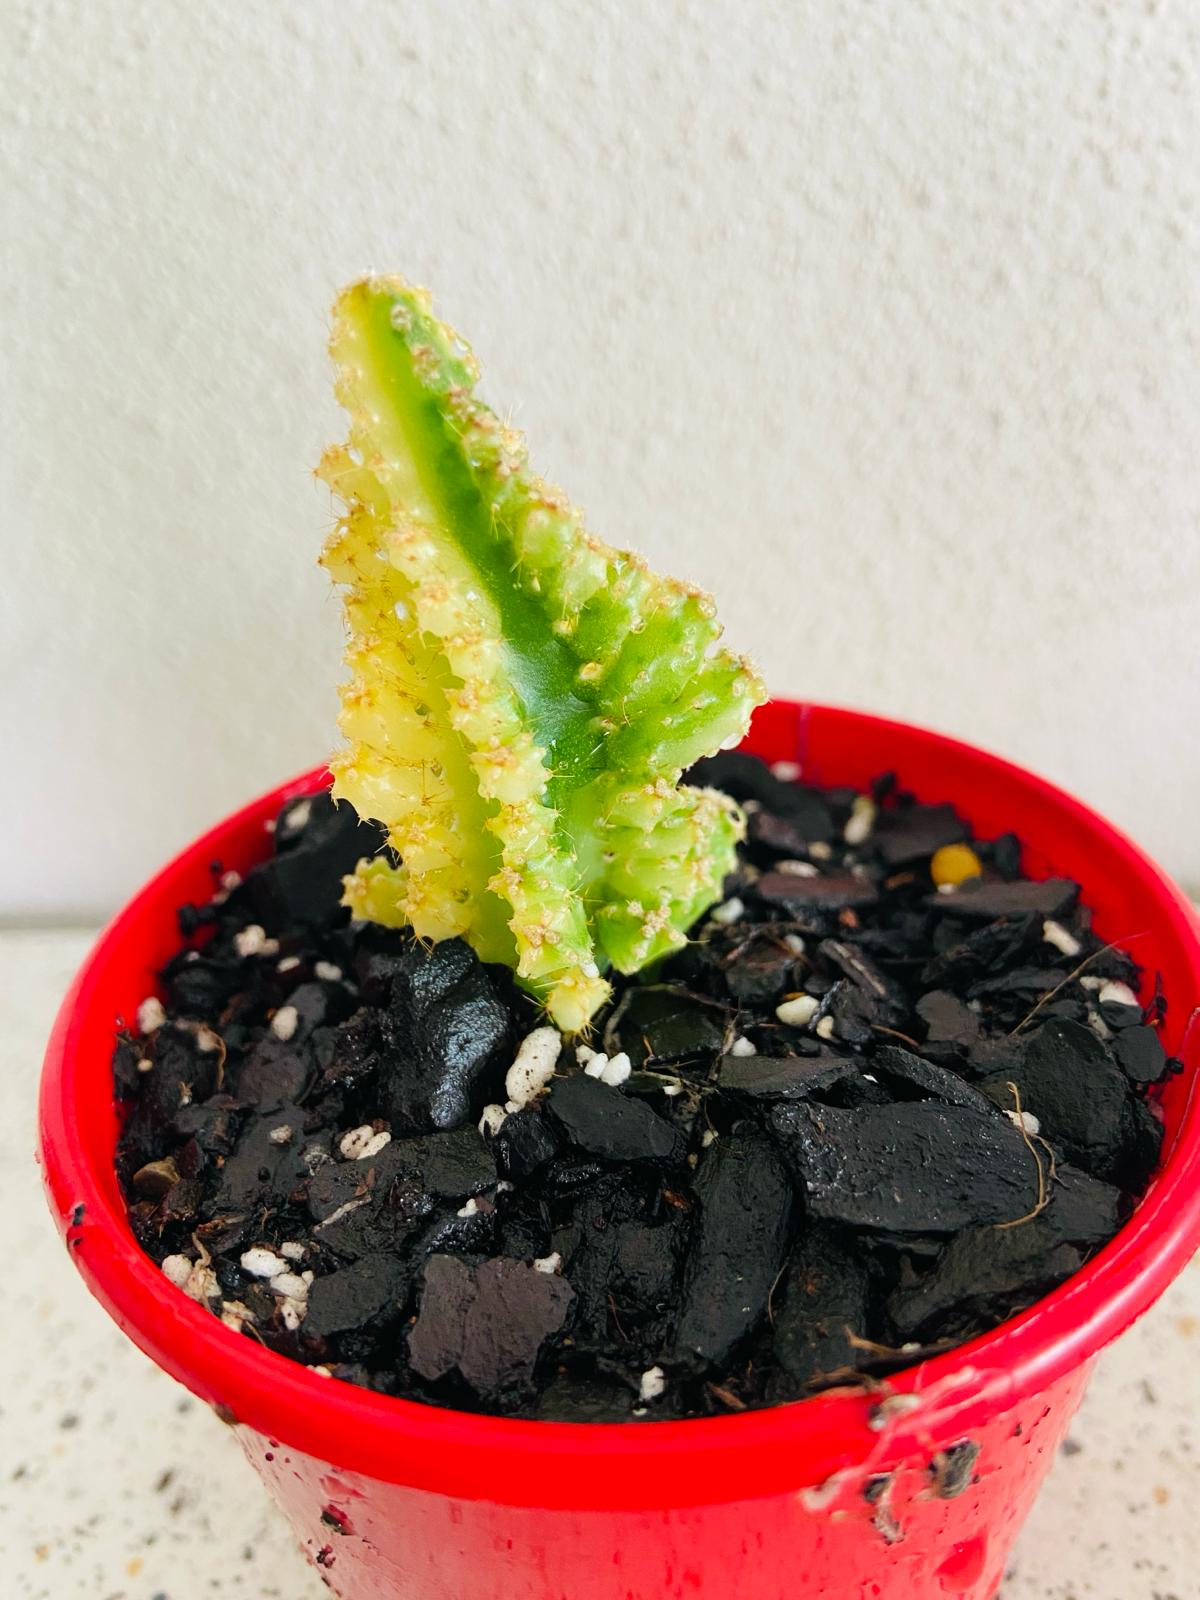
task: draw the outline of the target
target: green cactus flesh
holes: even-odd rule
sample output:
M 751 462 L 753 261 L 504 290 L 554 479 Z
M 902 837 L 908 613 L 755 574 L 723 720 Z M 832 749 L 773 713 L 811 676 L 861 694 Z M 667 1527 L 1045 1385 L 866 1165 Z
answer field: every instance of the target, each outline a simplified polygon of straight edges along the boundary
M 340 724 L 348 745 L 334 758 L 335 793 L 384 825 L 401 864 L 383 857 L 363 862 L 345 886 L 353 913 L 436 940 L 459 934 L 486 960 L 508 963 L 562 1029 L 581 1030 L 610 992 L 602 970 L 635 971 L 684 942 L 687 927 L 717 898 L 742 828 L 737 808 L 713 792 L 678 786 L 684 767 L 743 733 L 763 689 L 750 666 L 716 644 L 720 632 L 709 597 L 590 537 L 570 501 L 528 469 L 523 439 L 475 397 L 476 362 L 456 334 L 432 316 L 427 294 L 393 278 L 372 278 L 345 289 L 335 305 L 331 350 L 337 367 L 336 394 L 351 417 L 347 442 L 326 452 L 318 472 L 346 506 L 321 560 L 344 593 L 349 639 Z

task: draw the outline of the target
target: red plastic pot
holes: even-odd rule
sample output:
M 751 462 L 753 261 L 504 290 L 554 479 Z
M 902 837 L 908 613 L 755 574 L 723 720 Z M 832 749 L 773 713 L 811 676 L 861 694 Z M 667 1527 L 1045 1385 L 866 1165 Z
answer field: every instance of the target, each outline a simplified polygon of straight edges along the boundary
M 771 759 L 793 759 L 817 783 L 863 785 L 887 768 L 922 799 L 953 800 L 984 838 L 1014 828 L 1026 843 L 1026 870 L 1079 878 L 1102 936 L 1130 945 L 1148 974 L 1161 973 L 1169 1003 L 1165 1041 L 1187 1066 L 1161 1097 L 1167 1132 L 1161 1169 L 1122 1233 L 1059 1291 L 987 1336 L 896 1377 L 882 1394 L 842 1391 L 773 1410 L 675 1424 L 582 1426 L 484 1418 L 382 1397 L 312 1373 L 239 1336 L 173 1289 L 133 1241 L 113 1171 L 116 1119 L 109 1080 L 113 1030 L 154 987 L 154 974 L 176 947 L 175 907 L 209 894 L 211 861 L 243 870 L 266 851 L 264 823 L 287 797 L 317 787 L 323 775 L 313 772 L 251 804 L 190 846 L 135 897 L 101 936 L 64 1002 L 48 1048 L 40 1104 L 42 1161 L 51 1207 L 86 1283 L 138 1346 L 235 1426 L 246 1451 L 334 1592 L 350 1600 L 452 1600 L 501 1594 L 510 1600 L 939 1600 L 946 1595 L 991 1600 L 1012 1543 L 1081 1397 L 1097 1353 L 1152 1303 L 1200 1245 L 1200 1024 L 1200 923 L 1181 893 L 1131 841 L 1067 794 L 997 758 L 931 732 L 843 710 L 776 701 L 758 714 L 747 747 Z M 979 1447 L 971 1483 L 952 1498 L 939 1493 L 938 1454 L 967 1439 Z

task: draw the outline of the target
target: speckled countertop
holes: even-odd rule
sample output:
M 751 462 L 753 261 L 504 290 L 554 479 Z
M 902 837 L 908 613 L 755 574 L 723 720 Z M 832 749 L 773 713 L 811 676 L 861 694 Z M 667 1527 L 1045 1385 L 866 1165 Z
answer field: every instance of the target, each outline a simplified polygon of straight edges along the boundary
M 0 933 L 5 1107 L 0 1123 L 0 1258 L 6 1278 L 0 1311 L 6 1380 L 0 1391 L 0 1593 L 16 1600 L 199 1600 L 217 1593 L 247 1600 L 318 1600 L 329 1594 L 292 1545 L 289 1533 L 221 1423 L 137 1352 L 88 1296 L 55 1238 L 32 1157 L 36 1078 L 54 1010 L 91 938 L 84 931 Z M 1015 1553 L 1000 1600 L 1198 1600 L 1200 1583 L 1200 1259 L 1134 1331 L 1105 1355 L 1074 1427 Z

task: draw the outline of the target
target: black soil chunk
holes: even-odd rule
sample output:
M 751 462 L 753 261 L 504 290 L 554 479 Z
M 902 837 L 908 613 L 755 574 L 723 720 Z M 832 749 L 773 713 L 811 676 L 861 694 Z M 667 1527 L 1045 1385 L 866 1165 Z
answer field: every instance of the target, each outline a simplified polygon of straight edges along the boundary
M 1049 1224 L 1039 1217 L 1014 1227 L 973 1229 L 962 1232 L 949 1243 L 932 1271 L 895 1291 L 887 1306 L 895 1341 L 968 1336 L 971 1329 L 1027 1307 L 1078 1269 L 1084 1258 L 1082 1251 L 1058 1240 Z
M 455 938 L 427 949 L 413 942 L 407 948 L 393 977 L 389 1004 L 382 1021 L 383 1054 L 379 1069 L 380 1109 L 394 1126 L 410 1129 L 458 1127 L 500 1093 L 504 1069 L 511 1061 L 512 1021 L 498 978 L 482 965 L 463 942 Z
M 381 1318 L 394 1318 L 403 1312 L 409 1274 L 405 1266 L 389 1254 L 363 1256 L 353 1264 L 317 1280 L 309 1294 L 305 1328 L 306 1335 L 322 1338 L 341 1332 L 366 1328 Z
M 289 802 L 278 817 L 275 830 L 276 854 L 250 873 L 236 894 L 247 903 L 255 921 L 271 933 L 297 925 L 318 927 L 329 919 L 331 906 L 339 904 L 343 877 L 353 872 L 360 860 L 379 854 L 385 843 L 383 831 L 373 822 L 360 822 L 351 805 L 334 803 L 327 791 Z
M 803 838 L 809 842 L 826 843 L 833 837 L 833 819 L 830 807 L 821 791 L 777 778 L 762 761 L 739 752 L 727 752 L 698 762 L 688 775 L 688 783 L 720 789 L 740 801 L 754 801 L 768 814 L 793 824 Z
M 721 1057 L 718 1083 L 721 1090 L 731 1094 L 740 1094 L 763 1100 L 802 1100 L 831 1087 L 842 1079 L 860 1073 L 859 1063 L 852 1057 L 836 1055 L 829 1050 L 810 1056 L 796 1055 L 779 1058 L 729 1055 Z
M 605 1050 L 627 1053 L 635 1068 L 650 1064 L 657 1066 L 709 1056 L 720 1048 L 724 1035 L 721 1012 L 672 987 L 654 985 L 630 989 L 623 1003 L 616 1008 L 605 1031 Z
M 985 1079 L 981 1087 L 997 1104 L 1007 1109 L 1015 1107 L 1012 1084 L 1019 1090 L 1021 1107 L 1037 1117 L 1043 1136 L 1062 1150 L 1068 1160 L 1105 1178 L 1119 1163 L 1127 1135 L 1126 1107 L 1131 1098 L 1130 1085 L 1105 1046 L 1087 1026 L 1068 1020 L 1052 1020 L 1030 1034 L 1018 1064 Z
M 569 1284 L 553 1274 L 510 1259 L 496 1258 L 472 1267 L 455 1257 L 435 1255 L 426 1264 L 419 1314 L 409 1336 L 409 1359 L 415 1371 L 433 1381 L 456 1370 L 480 1399 L 496 1401 L 506 1392 L 528 1386 L 543 1344 L 562 1327 L 574 1297 Z
M 179 910 L 182 946 L 160 972 L 159 1001 L 117 1027 L 112 1074 L 123 1123 L 116 1160 L 134 1237 L 173 1282 L 202 1280 L 210 1309 L 270 1348 L 368 1387 L 431 1404 L 525 1417 L 585 1421 L 690 1417 L 795 1400 L 832 1385 L 873 1380 L 993 1327 L 1062 1283 L 1119 1230 L 1157 1163 L 1162 1137 L 1155 1088 L 1176 1068 L 1161 1043 L 1166 1003 L 1158 983 L 1145 1009 L 1105 984 L 1141 985 L 1133 959 L 1099 940 L 1075 882 L 1022 878 L 1019 839 L 976 840 L 951 805 L 918 803 L 886 774 L 863 806 L 851 789 L 815 791 L 736 751 L 713 758 L 690 775 L 746 801 L 748 832 L 720 914 L 701 919 L 681 951 L 635 978 L 619 977 L 588 1041 L 607 1063 L 565 1039 L 549 1087 L 521 1107 L 508 1102 L 506 1074 L 524 1037 L 546 1021 L 505 969 L 483 964 L 461 939 L 425 946 L 407 932 L 354 921 L 340 903 L 341 877 L 384 846 L 381 831 L 322 794 L 289 801 L 244 880 L 214 864 L 211 901 Z M 977 1465 L 970 1439 L 931 1460 L 929 1493 L 951 1497 L 968 1487 Z M 930 859 L 944 845 L 969 841 L 982 873 L 948 893 L 935 892 Z
M 1113 1044 L 1113 1053 L 1119 1065 L 1133 1084 L 1143 1086 L 1159 1082 L 1166 1074 L 1170 1065 L 1156 1029 L 1148 1026 L 1136 1025 L 1124 1029 L 1116 1035 Z
M 576 1148 L 613 1161 L 653 1161 L 668 1164 L 681 1163 L 687 1148 L 681 1132 L 644 1103 L 581 1073 L 555 1081 L 550 1090 L 547 1106 Z
M 675 1346 L 681 1358 L 719 1367 L 765 1316 L 770 1292 L 784 1260 L 792 1219 L 794 1196 L 786 1169 L 769 1142 L 755 1125 L 745 1121 L 714 1143 L 703 1159 L 695 1184 L 700 1209 L 684 1284 Z
M 950 804 L 927 805 L 911 804 L 884 815 L 882 822 L 875 830 L 874 845 L 886 866 L 895 869 L 930 857 L 939 849 L 947 845 L 963 842 L 968 836 L 968 829 Z
M 958 917 L 990 921 L 1000 918 L 1035 914 L 1044 918 L 1058 918 L 1072 908 L 1078 896 L 1079 886 L 1071 880 L 1052 878 L 1040 882 L 1022 881 L 1008 883 L 975 879 L 961 885 L 950 895 L 931 895 L 926 903 L 934 909 Z
M 794 912 L 838 911 L 870 905 L 878 899 L 878 891 L 870 881 L 848 872 L 839 872 L 810 876 L 781 872 L 767 872 L 755 882 L 754 891 L 760 899 L 772 905 L 781 905 Z
M 1003 1114 L 932 1102 L 903 1102 L 849 1111 L 806 1105 L 780 1105 L 772 1112 L 772 1123 L 789 1163 L 801 1182 L 807 1215 L 826 1221 L 897 1234 L 945 1234 L 980 1224 L 1012 1221 L 1029 1213 L 1038 1203 L 1037 1159 L 1018 1130 Z
M 776 1297 L 773 1350 L 779 1369 L 770 1386 L 775 1398 L 787 1398 L 809 1386 L 845 1376 L 862 1363 L 861 1341 L 867 1336 L 870 1283 L 867 1263 L 853 1241 L 820 1224 L 810 1224 L 803 1232 L 788 1263 L 786 1276 Z

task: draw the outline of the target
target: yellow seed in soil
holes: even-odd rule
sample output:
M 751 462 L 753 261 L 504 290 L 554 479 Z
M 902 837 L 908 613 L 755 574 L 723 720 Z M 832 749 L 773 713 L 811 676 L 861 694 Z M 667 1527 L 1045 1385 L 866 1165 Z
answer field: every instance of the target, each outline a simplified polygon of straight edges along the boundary
M 951 844 L 939 848 L 931 858 L 930 871 L 934 883 L 939 886 L 956 885 L 982 874 L 982 865 L 977 855 L 967 844 Z

